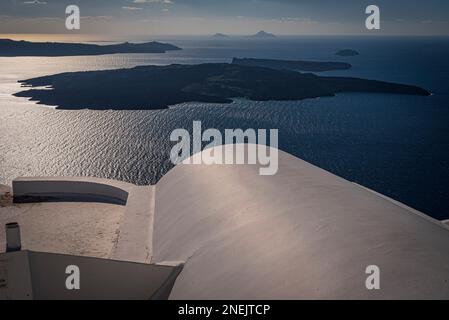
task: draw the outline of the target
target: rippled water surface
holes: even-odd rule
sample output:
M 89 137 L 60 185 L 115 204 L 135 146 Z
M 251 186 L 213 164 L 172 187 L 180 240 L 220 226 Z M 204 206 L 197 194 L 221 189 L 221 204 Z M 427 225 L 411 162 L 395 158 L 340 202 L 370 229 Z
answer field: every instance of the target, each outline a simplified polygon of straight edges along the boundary
M 14 177 L 26 175 L 82 175 L 119 179 L 140 184 L 155 183 L 169 169 L 170 133 L 175 128 L 191 128 L 193 120 L 202 120 L 204 128 L 279 128 L 281 148 L 323 168 L 394 198 L 438 218 L 449 218 L 449 61 L 449 40 L 444 38 L 422 39 L 380 39 L 370 40 L 358 38 L 291 38 L 272 41 L 213 41 L 204 39 L 176 40 L 170 41 L 182 47 L 183 51 L 164 54 L 113 55 L 90 57 L 36 58 L 32 57 L 0 58 L 0 183 L 10 184 Z M 176 106 L 167 110 L 145 111 L 95 111 L 89 110 L 67 111 L 37 105 L 22 98 L 12 97 L 13 93 L 20 90 L 19 80 L 37 76 L 70 71 L 120 68 L 148 64 L 227 62 L 234 56 L 294 59 L 310 59 L 348 61 L 355 67 L 351 70 L 325 74 L 356 76 L 421 85 L 435 94 L 430 97 L 415 97 L 373 94 L 343 94 L 336 97 L 292 102 L 253 102 L 238 100 L 229 105 L 199 104 L 190 103 Z M 360 57 L 340 58 L 333 55 L 336 50 L 348 47 L 362 52 Z

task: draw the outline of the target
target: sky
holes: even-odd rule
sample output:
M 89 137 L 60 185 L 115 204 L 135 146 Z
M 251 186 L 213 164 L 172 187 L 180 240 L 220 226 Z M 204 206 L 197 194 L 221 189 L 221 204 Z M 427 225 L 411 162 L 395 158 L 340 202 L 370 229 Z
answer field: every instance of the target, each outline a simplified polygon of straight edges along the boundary
M 395 0 L 209 0 L 0 0 L 0 34 L 53 34 L 122 35 L 206 35 L 220 32 L 232 35 L 248 35 L 263 30 L 279 35 L 363 35 L 367 34 L 382 35 L 449 35 L 449 0 L 428 0 L 424 1 L 412 0 L 403 1 Z M 65 29 L 65 8 L 69 5 L 78 5 L 81 12 L 81 31 L 69 31 Z M 381 30 L 366 30 L 365 25 L 365 8 L 372 3 L 381 9 Z

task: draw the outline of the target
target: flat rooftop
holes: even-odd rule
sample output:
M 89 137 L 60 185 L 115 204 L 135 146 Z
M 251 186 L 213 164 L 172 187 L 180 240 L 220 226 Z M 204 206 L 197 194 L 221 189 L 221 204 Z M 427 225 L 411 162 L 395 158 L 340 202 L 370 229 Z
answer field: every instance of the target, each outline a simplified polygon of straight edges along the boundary
M 102 258 L 108 258 L 118 238 L 120 222 L 125 210 L 124 206 L 101 203 L 65 202 L 58 203 L 53 202 L 22 204 L 13 204 L 7 187 L 3 185 L 0 189 L 0 242 L 0 254 L 6 249 L 4 224 L 11 222 L 18 222 L 21 229 L 22 249 L 43 252 L 48 252 Z

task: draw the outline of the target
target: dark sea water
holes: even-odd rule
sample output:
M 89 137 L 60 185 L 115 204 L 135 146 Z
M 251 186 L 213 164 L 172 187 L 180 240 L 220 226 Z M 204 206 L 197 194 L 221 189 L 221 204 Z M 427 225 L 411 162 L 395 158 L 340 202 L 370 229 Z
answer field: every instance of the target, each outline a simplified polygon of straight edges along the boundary
M 439 219 L 449 218 L 449 38 L 350 38 L 304 37 L 300 38 L 281 38 L 265 41 L 243 39 L 217 40 L 201 38 L 165 40 L 182 47 L 183 51 L 161 54 L 115 55 L 92 57 L 33 58 L 0 58 L 0 183 L 10 184 L 13 177 L 27 175 L 82 175 L 119 179 L 140 184 L 155 183 L 172 167 L 169 160 L 170 143 L 169 136 L 174 128 L 191 128 L 193 120 L 201 120 L 204 128 L 279 128 L 280 148 L 331 172 L 384 194 Z M 93 111 L 89 110 L 65 111 L 37 105 L 24 99 L 12 97 L 12 93 L 20 90 L 17 80 L 43 75 L 78 70 L 110 69 L 148 64 L 230 62 L 233 57 L 244 57 L 338 61 L 350 62 L 353 66 L 351 70 L 321 73 L 325 75 L 353 76 L 418 85 L 432 91 L 432 97 L 421 97 L 375 94 L 342 94 L 335 97 L 291 102 L 253 102 L 238 100 L 228 105 L 190 103 L 176 106 L 167 110 L 145 111 Z M 333 54 L 338 50 L 347 48 L 358 50 L 362 55 L 354 57 L 338 57 Z

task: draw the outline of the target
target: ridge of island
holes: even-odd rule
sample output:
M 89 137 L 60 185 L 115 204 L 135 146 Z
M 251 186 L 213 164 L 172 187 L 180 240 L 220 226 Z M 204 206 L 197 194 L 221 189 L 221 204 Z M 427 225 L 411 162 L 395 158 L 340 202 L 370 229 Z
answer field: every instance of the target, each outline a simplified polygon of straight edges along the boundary
M 292 70 L 312 72 L 330 71 L 341 70 L 346 70 L 352 68 L 351 64 L 342 62 L 327 62 L 315 61 L 293 60 L 284 60 L 266 59 L 244 58 L 233 58 L 232 63 L 233 64 L 241 65 L 245 66 L 262 67 L 283 70 Z
M 164 53 L 168 51 L 179 50 L 183 50 L 180 48 L 170 44 L 153 41 L 144 43 L 131 43 L 127 42 L 119 44 L 105 45 L 78 43 L 37 42 L 17 41 L 6 39 L 0 39 L 0 56 L 4 57 L 27 56 L 46 56 L 50 57 L 65 56 L 94 55 L 99 55 L 123 53 Z
M 235 98 L 243 98 L 255 101 L 286 100 L 300 100 L 308 98 L 327 97 L 343 92 L 362 92 L 400 94 L 427 96 L 431 93 L 417 86 L 345 77 L 322 77 L 315 74 L 223 63 L 212 63 L 208 64 L 188 65 L 175 64 L 164 66 L 140 66 L 129 69 L 122 69 L 64 73 L 46 76 L 20 81 L 23 87 L 35 87 L 16 93 L 15 96 L 26 97 L 41 104 L 56 106 L 61 109 L 94 109 L 98 110 L 113 109 L 123 110 L 164 109 L 171 105 L 187 102 L 230 103 Z

